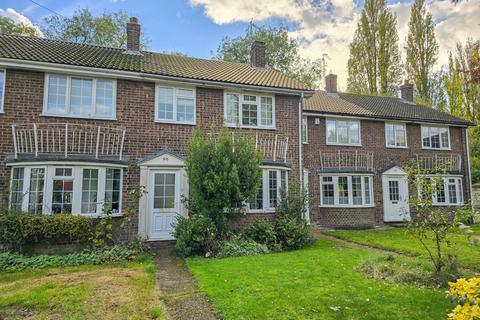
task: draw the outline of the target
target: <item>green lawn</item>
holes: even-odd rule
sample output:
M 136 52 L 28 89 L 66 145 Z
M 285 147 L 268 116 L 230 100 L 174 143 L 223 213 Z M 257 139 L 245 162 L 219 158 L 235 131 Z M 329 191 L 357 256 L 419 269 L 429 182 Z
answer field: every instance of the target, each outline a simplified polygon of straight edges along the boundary
M 335 242 L 320 240 L 313 247 L 302 250 L 248 257 L 217 259 L 204 259 L 200 258 L 188 259 L 187 263 L 202 288 L 209 296 L 217 313 L 225 319 L 406 319 L 444 319 L 451 305 L 447 301 L 443 290 L 424 289 L 405 286 L 367 278 L 354 269 L 364 259 L 371 258 L 379 254 L 362 249 L 345 247 Z
M 100 266 L 83 266 L 58 269 L 46 269 L 24 272 L 0 274 L 0 319 L 165 319 L 165 313 L 157 297 L 155 281 L 155 268 L 152 261 L 130 263 Z
M 403 253 L 426 256 L 425 249 L 421 246 L 420 242 L 408 234 L 404 228 L 392 228 L 388 229 L 350 230 L 324 231 L 324 233 L 338 238 L 347 240 L 376 247 Z M 476 270 L 480 270 L 480 246 L 472 246 L 468 245 L 468 239 L 463 235 L 459 234 L 455 234 L 449 237 L 452 246 L 449 251 L 458 255 L 459 262 L 462 266 Z M 480 236 L 480 226 L 473 227 L 476 236 Z

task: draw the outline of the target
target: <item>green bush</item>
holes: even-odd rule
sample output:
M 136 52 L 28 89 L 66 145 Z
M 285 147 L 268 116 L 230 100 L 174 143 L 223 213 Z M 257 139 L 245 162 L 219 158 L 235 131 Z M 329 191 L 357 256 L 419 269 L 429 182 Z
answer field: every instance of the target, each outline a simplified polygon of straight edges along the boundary
M 275 250 L 277 246 L 277 237 L 273 225 L 263 220 L 257 220 L 250 226 L 243 231 L 243 238 L 252 240 L 256 242 L 261 244 L 265 244 L 270 250 Z
M 64 214 L 46 215 L 6 212 L 0 214 L 0 241 L 8 250 L 21 251 L 23 246 L 27 244 L 87 244 L 91 237 L 93 228 L 93 219 L 87 217 Z
M 235 238 L 227 241 L 224 241 L 221 249 L 217 255 L 217 257 L 223 257 L 246 256 L 251 256 L 255 255 L 268 253 L 269 251 L 268 247 L 264 244 L 261 244 L 249 239 Z
M 312 244 L 314 240 L 312 235 L 313 229 L 311 226 L 307 224 L 305 220 L 290 219 L 286 218 L 282 218 L 275 221 L 274 228 L 278 243 L 282 250 L 292 250 L 299 249 L 308 245 Z
M 11 272 L 22 271 L 22 270 L 44 268 L 63 267 L 90 264 L 95 265 L 125 261 L 129 261 L 137 259 L 143 252 L 131 247 L 125 247 L 118 246 L 110 248 L 97 249 L 87 252 L 77 253 L 73 253 L 65 255 L 48 255 L 26 256 L 9 252 L 0 253 L 0 270 Z
M 218 241 L 216 239 L 216 232 L 217 230 L 214 223 L 211 219 L 200 214 L 196 214 L 188 218 L 183 217 L 179 217 L 174 233 L 177 248 L 183 256 L 204 255 L 213 255 L 218 245 Z

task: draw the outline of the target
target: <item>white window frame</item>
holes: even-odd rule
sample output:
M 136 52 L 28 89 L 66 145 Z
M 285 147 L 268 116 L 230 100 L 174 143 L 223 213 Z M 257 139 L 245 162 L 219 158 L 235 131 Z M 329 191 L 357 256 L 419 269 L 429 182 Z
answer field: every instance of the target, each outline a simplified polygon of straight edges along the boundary
M 55 176 L 55 168 L 72 168 L 72 179 L 68 179 L 73 181 L 72 210 L 71 214 L 95 218 L 103 216 L 102 210 L 105 199 L 106 173 L 107 169 L 121 169 L 120 180 L 119 209 L 118 213 L 113 213 L 111 216 L 118 217 L 123 215 L 122 207 L 123 187 L 123 167 L 112 165 L 99 166 L 98 164 L 75 164 L 63 163 L 61 164 L 48 164 L 44 165 L 26 164 L 25 165 L 19 164 L 11 167 L 11 175 L 10 186 L 13 175 L 13 168 L 24 168 L 23 192 L 22 205 L 22 211 L 28 212 L 29 198 L 29 190 L 31 173 L 31 169 L 36 168 L 45 168 L 43 198 L 43 214 L 52 214 L 51 206 L 52 204 L 53 180 L 61 179 Z M 83 169 L 98 169 L 97 200 L 97 213 L 81 213 L 83 182 Z M 10 200 L 11 203 L 11 195 Z
M 184 125 L 196 125 L 196 87 L 183 87 L 164 85 L 160 84 L 156 84 L 155 89 L 155 122 L 158 123 L 181 124 Z M 191 99 L 191 96 L 183 96 L 178 94 L 179 90 L 193 90 L 193 104 L 194 108 L 193 115 L 194 115 L 193 122 L 187 121 L 177 121 L 177 98 L 186 98 Z M 158 108 L 159 96 L 158 92 L 160 88 L 172 89 L 174 94 L 173 95 L 173 120 L 159 118 L 159 112 Z
M 262 209 L 254 209 L 250 208 L 250 204 L 247 204 L 247 212 L 252 213 L 274 213 L 277 209 L 274 207 L 270 207 L 269 179 L 269 171 L 277 171 L 277 206 L 281 198 L 281 189 L 282 185 L 281 172 L 285 172 L 286 186 L 286 191 L 288 194 L 289 178 L 289 174 L 290 168 L 281 167 L 283 168 L 275 167 L 266 167 L 262 166 L 262 198 L 263 202 Z
M 360 119 L 344 118 L 326 118 L 325 121 L 325 140 L 327 145 L 351 146 L 362 146 L 361 127 L 361 123 Z M 339 141 L 337 121 L 353 122 L 357 122 L 358 124 L 358 128 L 359 142 L 357 143 L 340 143 Z M 329 121 L 335 121 L 335 124 L 336 142 L 329 142 L 328 139 L 328 131 L 327 122 Z M 348 127 L 348 135 L 350 129 Z
M 3 114 L 4 112 L 4 106 L 5 94 L 6 82 L 7 70 L 5 69 L 0 68 L 0 72 L 3 72 L 4 76 L 3 86 L 2 91 L 2 95 L 0 98 L 0 114 Z
M 408 148 L 407 133 L 406 123 L 398 122 L 385 122 L 385 139 L 386 147 L 389 148 L 401 148 L 405 149 Z M 403 126 L 404 132 L 405 146 L 403 146 L 397 145 L 397 131 L 395 130 L 395 126 L 397 126 L 399 125 Z M 393 145 L 389 144 L 388 141 L 388 134 L 387 127 L 389 126 L 393 126 L 395 144 Z
M 432 190 L 436 190 L 436 182 L 438 179 L 442 179 L 444 187 L 445 197 L 445 202 L 437 202 L 437 193 L 435 192 L 432 193 L 432 206 L 459 206 L 464 205 L 463 177 L 458 175 L 445 175 L 440 177 L 433 175 L 428 175 L 427 177 L 432 178 Z M 449 183 L 448 179 L 455 179 L 456 191 L 457 203 L 450 203 L 449 192 L 448 187 Z M 421 188 L 419 185 L 417 191 L 419 199 L 421 196 Z
M 448 126 L 427 125 L 426 125 L 421 125 L 421 139 L 422 149 L 435 150 L 451 150 L 451 146 L 450 129 Z M 424 146 L 423 142 L 424 138 L 426 138 L 423 134 L 424 128 L 436 128 L 441 129 L 446 128 L 447 130 L 448 143 L 448 147 L 433 148 L 431 145 L 432 145 L 430 135 L 429 136 L 430 142 L 430 146 L 428 147 L 429 146 Z M 440 145 L 442 144 L 441 139 L 441 134 L 440 137 Z
M 301 131 L 302 137 L 301 137 L 303 145 L 304 144 L 308 144 L 308 118 L 307 116 L 303 116 L 302 119 L 302 126 Z
M 224 91 L 224 120 L 225 126 L 230 127 L 250 128 L 257 129 L 276 129 L 276 121 L 275 108 L 276 103 L 274 95 L 270 95 L 255 93 L 242 92 L 238 92 Z M 227 122 L 227 94 L 237 95 L 239 99 L 238 112 L 238 123 Z M 257 125 L 243 125 L 242 112 L 242 107 L 243 103 L 256 105 L 257 109 Z M 272 98 L 272 125 L 262 125 L 261 106 L 261 98 Z M 244 101 L 244 96 L 256 96 L 256 102 L 248 101 Z
M 375 203 L 373 189 L 373 174 L 360 174 L 352 173 L 340 174 L 336 173 L 330 174 L 325 173 L 319 175 L 320 189 L 320 207 L 331 208 L 368 208 L 375 207 Z M 323 184 L 322 177 L 330 177 L 334 178 L 332 182 L 334 187 L 334 204 L 323 204 Z M 339 204 L 338 185 L 338 177 L 347 177 L 348 185 L 348 204 Z M 362 205 L 354 205 L 353 202 L 352 176 L 361 176 L 361 182 Z M 364 176 L 369 178 L 370 203 L 366 205 L 366 196 L 365 181 Z
M 71 118 L 91 119 L 110 120 L 116 120 L 116 110 L 117 88 L 117 83 L 116 79 L 106 78 L 102 78 L 79 76 L 63 74 L 50 74 L 46 73 L 45 75 L 43 99 L 43 107 L 42 116 L 47 116 Z M 71 82 L 72 78 L 92 81 L 92 98 L 89 115 L 76 115 L 71 113 Z M 66 88 L 66 112 L 54 112 L 48 111 L 48 92 L 50 77 L 53 76 L 65 77 L 67 79 Z M 97 80 L 102 81 L 111 81 L 113 85 L 112 115 L 109 116 L 96 114 L 96 84 Z

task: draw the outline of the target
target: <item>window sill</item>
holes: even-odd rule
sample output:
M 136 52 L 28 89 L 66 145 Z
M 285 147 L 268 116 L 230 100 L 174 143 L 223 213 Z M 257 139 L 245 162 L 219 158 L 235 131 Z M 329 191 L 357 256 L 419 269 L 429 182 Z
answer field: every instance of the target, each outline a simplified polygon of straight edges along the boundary
M 335 146 L 352 147 L 362 147 L 362 144 L 347 144 L 331 143 L 327 142 L 326 145 L 329 146 Z
M 307 142 L 302 142 L 302 144 L 306 145 L 310 144 Z
M 462 206 L 465 204 L 463 203 L 452 204 L 448 203 L 432 203 L 432 206 L 437 207 L 447 207 Z
M 181 125 L 195 126 L 196 124 L 196 122 L 180 122 L 176 121 L 162 120 L 157 119 L 153 121 L 156 123 L 168 124 Z
M 85 214 L 79 213 L 81 214 L 75 214 L 75 215 L 84 217 L 93 218 L 104 218 L 107 216 L 103 214 Z M 121 213 L 115 213 L 117 214 L 112 214 L 111 217 L 116 218 L 123 217 L 123 214 Z
M 388 146 L 387 144 L 386 148 L 393 149 L 408 149 L 408 146 Z
M 277 130 L 276 127 L 258 126 L 253 126 L 239 125 L 229 124 L 225 124 L 226 127 L 231 128 L 247 129 L 251 129 L 268 130 Z
M 270 213 L 275 213 L 276 211 L 276 209 L 272 208 L 274 209 L 250 209 L 246 211 L 248 213 L 246 214 L 259 213 L 267 214 Z
M 373 208 L 375 207 L 375 205 L 362 206 L 344 205 L 319 205 L 320 208 L 333 208 L 341 209 L 343 208 L 352 209 Z
M 425 150 L 443 151 L 451 151 L 451 148 L 440 148 L 424 147 L 422 145 L 422 149 Z
M 100 120 L 115 121 L 117 120 L 116 117 L 101 117 L 81 116 L 73 115 L 59 114 L 55 114 L 43 113 L 39 115 L 43 117 L 50 117 L 69 118 L 77 119 L 96 120 Z

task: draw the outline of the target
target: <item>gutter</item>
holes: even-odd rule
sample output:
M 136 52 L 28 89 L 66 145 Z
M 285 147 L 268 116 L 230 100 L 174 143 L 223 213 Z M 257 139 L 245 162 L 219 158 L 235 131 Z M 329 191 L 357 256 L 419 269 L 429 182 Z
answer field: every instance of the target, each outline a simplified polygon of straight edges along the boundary
M 66 73 L 79 75 L 113 77 L 121 79 L 158 82 L 159 81 L 168 81 L 181 82 L 189 84 L 195 84 L 207 87 L 241 89 L 255 91 L 261 90 L 266 92 L 296 95 L 307 93 L 313 95 L 314 91 L 310 90 L 292 89 L 232 83 L 219 81 L 205 80 L 153 74 L 131 71 L 127 71 L 110 69 L 79 66 L 64 64 L 53 63 L 4 58 L 0 58 L 0 66 L 9 67 L 19 69 L 41 71 L 41 72 Z
M 470 200 L 472 208 L 473 208 L 473 190 L 471 172 L 470 154 L 469 145 L 469 138 L 468 131 L 469 130 L 465 129 L 466 141 L 467 164 L 468 172 L 468 177 L 470 196 Z
M 299 154 L 298 158 L 299 164 L 299 180 L 300 186 L 302 189 L 304 188 L 303 183 L 303 167 L 302 160 L 303 162 L 302 149 L 302 125 L 303 109 L 303 105 L 304 95 L 302 91 L 300 98 L 298 106 L 298 146 Z

